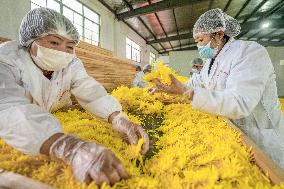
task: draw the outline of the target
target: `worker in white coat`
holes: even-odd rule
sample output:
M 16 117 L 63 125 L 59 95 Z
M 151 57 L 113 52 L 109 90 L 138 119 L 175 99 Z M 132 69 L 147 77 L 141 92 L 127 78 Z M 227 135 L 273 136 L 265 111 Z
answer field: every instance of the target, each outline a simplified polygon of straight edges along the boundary
M 151 72 L 152 68 L 151 65 L 148 64 L 143 67 L 143 71 L 138 72 L 135 76 L 133 83 L 133 87 L 142 88 L 146 87 L 147 86 L 147 82 L 144 80 L 144 76 Z
M 265 48 L 256 42 L 251 41 L 233 40 L 240 32 L 240 25 L 235 19 L 225 13 L 220 9 L 212 9 L 200 16 L 194 26 L 193 32 L 193 36 L 197 44 L 198 50 L 201 57 L 206 59 L 205 65 L 199 74 L 196 75 L 185 86 L 172 76 L 172 84 L 168 86 L 164 85 L 158 80 L 153 80 L 157 83 L 156 91 L 163 91 L 187 96 L 191 101 L 192 107 L 210 113 L 227 117 L 238 127 L 244 132 L 284 170 L 284 121 L 277 93 L 274 68 L 267 52 Z
M 113 128 L 126 137 L 131 144 L 136 144 L 140 136 L 145 140 L 142 149 L 142 153 L 146 152 L 149 144 L 146 132 L 139 126 L 130 121 L 126 115 L 122 113 L 121 105 L 115 98 L 108 94 L 101 84 L 87 74 L 82 63 L 75 55 L 75 46 L 79 41 L 79 35 L 75 27 L 67 18 L 53 10 L 45 8 L 38 8 L 30 11 L 23 19 L 20 27 L 19 36 L 19 43 L 15 41 L 7 42 L 0 45 L 0 137 L 13 147 L 27 154 L 31 154 L 35 155 L 40 153 L 56 157 L 61 159 L 72 166 L 74 175 L 77 180 L 88 183 L 93 181 L 100 185 L 104 182 L 111 184 L 127 177 L 123 167 L 117 157 L 108 149 L 96 143 L 84 141 L 72 135 L 64 134 L 59 123 L 50 112 L 71 104 L 70 95 L 74 95 L 82 107 L 93 114 L 105 119 L 112 123 Z
M 192 62 L 192 68 L 190 72 L 191 77 L 195 74 L 200 74 L 201 71 L 203 67 L 203 60 L 200 58 L 195 58 Z
M 133 80 L 132 85 L 132 87 L 142 88 L 143 87 L 141 82 L 143 82 L 144 73 L 140 66 L 137 66 L 136 69 L 136 73 Z

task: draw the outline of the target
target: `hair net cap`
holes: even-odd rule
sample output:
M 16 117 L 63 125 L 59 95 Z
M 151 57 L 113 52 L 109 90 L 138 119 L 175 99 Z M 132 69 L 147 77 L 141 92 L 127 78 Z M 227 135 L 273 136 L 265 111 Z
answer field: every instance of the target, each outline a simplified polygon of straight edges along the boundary
M 221 9 L 217 8 L 218 9 L 213 9 L 209 10 L 202 14 L 196 22 L 193 29 L 193 35 L 194 39 L 197 35 L 201 34 L 205 34 L 214 33 L 219 31 L 223 31 L 227 36 L 231 37 L 235 37 L 240 33 L 241 29 L 241 27 L 237 20 L 223 12 Z
M 203 60 L 200 58 L 195 58 L 192 63 L 194 65 L 203 65 Z
M 59 13 L 51 9 L 45 8 L 38 8 L 30 11 L 27 14 L 23 19 L 19 30 L 19 40 L 21 45 L 27 47 L 37 38 L 45 36 L 49 34 L 57 34 L 59 35 L 67 38 L 74 41 L 77 44 L 79 41 L 79 34 L 77 30 L 73 24 L 66 17 Z
M 148 64 L 143 67 L 143 71 L 151 71 L 152 69 L 151 65 Z

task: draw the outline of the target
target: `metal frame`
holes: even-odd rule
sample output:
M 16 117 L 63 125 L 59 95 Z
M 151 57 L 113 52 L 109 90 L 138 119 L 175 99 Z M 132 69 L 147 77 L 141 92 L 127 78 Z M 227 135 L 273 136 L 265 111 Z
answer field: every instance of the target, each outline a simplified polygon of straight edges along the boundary
M 268 33 L 263 36 L 264 35 L 258 36 L 257 35 L 258 39 L 257 38 L 258 42 L 260 40 L 266 35 L 268 36 L 272 34 L 277 30 L 275 29 L 272 30 L 272 31 Z
M 154 13 L 157 20 L 164 33 L 164 34 L 167 38 L 168 36 L 161 22 L 159 17 L 158 16 L 156 12 Z M 169 43 L 172 49 L 173 49 L 173 47 L 170 41 L 169 42 Z M 151 0 L 148 0 L 149 5 L 151 5 Z
M 148 31 L 154 38 L 156 40 L 157 39 L 155 35 L 147 25 L 141 18 L 140 16 L 137 17 L 138 19 L 144 26 Z M 134 10 L 132 6 L 127 0 L 123 0 L 124 3 L 128 6 L 130 10 Z M 161 49 L 165 50 L 164 46 L 160 43 L 158 44 L 163 48 Z
M 184 6 L 191 4 L 203 2 L 208 0 L 164 0 L 153 4 L 139 8 L 125 12 L 118 14 L 117 15 L 118 20 L 123 20 L 128 19 L 132 17 L 135 17 L 147 14 L 161 11 Z
M 179 30 L 177 25 L 176 14 L 175 16 L 175 11 L 176 10 L 172 9 L 174 17 L 175 23 L 177 34 L 178 35 L 180 35 Z M 179 39 L 180 49 L 181 47 L 181 40 Z
M 250 21 L 243 24 L 242 25 L 242 29 L 243 31 L 259 28 L 259 26 L 266 20 L 262 19 L 258 20 L 260 19 L 256 20 L 258 21 Z M 271 19 L 269 20 L 270 26 L 268 27 L 278 29 L 280 28 L 284 28 L 284 19 Z
M 223 10 L 225 12 L 226 12 L 232 1 L 233 0 L 228 0 L 227 4 L 226 5 Z
M 210 0 L 209 7 L 208 5 L 208 9 L 209 11 L 212 7 L 214 0 Z
M 164 38 L 162 38 L 155 40 L 147 41 L 147 44 L 151 44 L 163 42 L 172 41 L 180 40 L 184 39 L 188 39 L 192 38 L 192 32 L 188 32 L 190 33 L 179 34 L 181 35 L 176 35 Z
M 147 44 L 151 44 L 165 42 L 178 40 L 187 39 L 192 39 L 192 32 L 188 32 L 190 33 L 179 34 L 181 35 L 176 35 L 164 38 L 162 38 L 155 40 L 148 41 Z M 238 37 L 239 38 L 243 36 L 244 35 L 249 32 L 249 30 L 257 28 L 263 23 L 263 20 L 259 20 L 255 21 L 251 21 L 247 22 L 241 26 L 243 31 Z M 270 28 L 276 28 L 274 29 L 280 28 L 284 28 L 284 20 L 282 19 L 272 19 L 270 23 L 271 24 Z
M 198 48 L 196 47 L 183 47 L 179 49 L 171 50 L 172 51 L 182 51 L 191 50 L 195 50 Z M 167 50 L 165 51 L 159 52 L 159 54 L 167 54 L 170 52 Z
M 138 35 L 145 41 L 147 42 L 147 39 L 141 34 L 130 25 L 130 24 L 123 20 L 124 23 Z M 116 15 L 115 11 L 106 3 L 105 4 L 104 0 L 97 0 L 101 3 L 110 11 L 115 15 Z M 152 45 L 151 46 L 155 51 L 159 52 L 159 50 Z
M 242 7 L 235 16 L 234 18 L 237 19 L 238 17 L 241 13 L 246 7 L 250 2 L 252 0 L 246 0 L 246 1 L 243 5 Z
M 264 41 L 258 40 L 257 42 L 262 45 L 265 46 L 272 46 L 277 47 L 284 46 L 284 41 L 283 40 L 277 41 Z
M 247 22 L 259 9 L 269 0 L 262 0 L 261 3 L 258 4 L 248 16 L 244 19 L 242 23 L 243 23 Z
M 208 2 L 208 9 L 212 8 L 214 4 L 214 0 L 166 0 L 160 1 L 156 3 L 151 3 L 151 0 L 147 0 L 149 5 L 144 6 L 139 8 L 133 9 L 132 5 L 127 0 L 123 0 L 130 10 L 122 13 L 116 14 L 116 19 L 121 20 L 129 26 L 131 26 L 124 20 L 133 17 L 137 17 L 149 32 L 153 36 L 154 40 L 148 40 L 140 34 L 139 35 L 160 54 L 168 53 L 171 50 L 165 49 L 161 43 L 169 42 L 172 50 L 178 50 L 172 46 L 171 41 L 179 41 L 179 48 L 182 50 L 188 50 L 189 47 L 183 47 L 191 44 L 182 45 L 181 40 L 184 39 L 192 39 L 192 32 L 189 32 L 180 34 L 176 17 L 175 9 L 174 8 L 202 2 Z M 270 24 L 269 28 L 273 28 L 276 29 L 280 28 L 284 28 L 284 19 L 282 18 L 272 19 L 270 16 L 273 14 L 279 14 L 277 13 L 284 5 L 284 1 L 280 1 L 272 7 L 267 11 L 263 13 L 259 13 L 258 10 L 269 0 L 263 0 L 255 6 L 249 14 L 244 15 L 240 16 L 243 11 L 253 0 L 247 0 L 242 4 L 235 17 L 235 18 L 242 21 L 242 33 L 236 38 L 240 38 L 248 33 L 252 29 L 260 29 L 259 31 L 252 35 L 247 37 L 250 39 L 255 37 L 259 43 L 266 45 L 273 45 L 278 46 L 284 43 L 280 41 L 268 41 L 268 42 L 259 40 L 263 37 L 263 35 L 259 35 L 261 32 L 261 24 L 269 17 Z M 156 12 L 165 10 L 172 9 L 172 11 L 174 18 L 176 30 L 176 35 L 169 36 L 169 33 L 166 32 L 160 19 Z M 140 17 L 142 15 L 148 14 L 150 13 L 154 13 L 156 18 L 164 33 L 165 37 L 158 39 L 149 27 Z M 226 4 L 223 9 L 224 13 L 228 10 L 234 0 L 227 0 Z M 164 49 L 159 51 L 152 45 L 157 43 Z M 257 19 L 254 21 L 248 21 L 253 17 Z M 190 49 L 196 49 L 196 47 L 190 47 L 189 51 Z M 132 26 L 131 28 L 137 33 L 138 33 Z M 104 2 L 103 0 L 99 0 L 100 2 Z M 273 37 L 268 40 L 274 39 Z M 270 32 L 271 35 L 274 32 Z M 112 11 L 114 14 L 116 12 Z

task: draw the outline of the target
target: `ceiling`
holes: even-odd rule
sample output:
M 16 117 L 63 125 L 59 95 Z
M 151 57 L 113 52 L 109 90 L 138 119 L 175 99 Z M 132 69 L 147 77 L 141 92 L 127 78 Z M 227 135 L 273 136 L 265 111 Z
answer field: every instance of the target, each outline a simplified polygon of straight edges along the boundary
M 170 51 L 177 50 L 188 50 L 197 49 L 192 36 L 192 30 L 195 22 L 201 14 L 210 9 L 215 8 L 220 8 L 224 11 L 238 20 L 242 27 L 242 32 L 237 38 L 256 41 L 265 46 L 284 46 L 284 0 L 98 0 L 117 16 L 115 17 L 129 26 L 149 44 L 161 54 L 166 54 Z

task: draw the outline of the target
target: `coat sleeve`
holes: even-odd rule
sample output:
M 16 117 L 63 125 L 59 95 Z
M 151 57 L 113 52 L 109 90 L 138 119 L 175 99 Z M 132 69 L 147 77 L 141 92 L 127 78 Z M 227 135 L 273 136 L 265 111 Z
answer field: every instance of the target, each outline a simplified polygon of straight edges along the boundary
M 239 119 L 250 115 L 258 103 L 259 103 L 265 89 L 267 81 L 274 71 L 271 61 L 267 52 L 265 48 L 254 42 L 252 42 L 247 45 L 243 45 L 240 50 L 235 61 L 232 65 L 229 76 L 227 78 L 225 89 L 221 91 L 214 91 L 203 88 L 195 88 L 194 93 L 192 104 L 193 107 L 207 112 L 215 114 L 220 115 L 233 119 Z M 237 48 L 234 52 L 238 53 Z
M 189 88 L 194 89 L 198 87 L 202 87 L 202 75 L 200 74 L 196 74 L 196 73 L 192 75 L 192 76 L 185 85 L 188 89 Z
M 77 61 L 72 62 L 72 81 L 71 92 L 76 98 L 81 106 L 88 111 L 102 118 L 106 119 L 114 112 L 122 110 L 120 103 L 112 96 L 108 94 L 104 87 L 98 82 L 93 78 L 88 75 L 83 65 L 79 59 L 75 60 Z
M 26 97 L 24 88 L 16 82 L 15 72 L 12 71 L 13 67 L 6 64 L 0 61 L 0 137 L 5 140 L 6 143 L 23 152 L 27 154 L 39 154 L 40 148 L 43 143 L 50 137 L 55 134 L 62 132 L 61 126 L 51 114 L 47 111 L 36 105 L 31 103 Z

